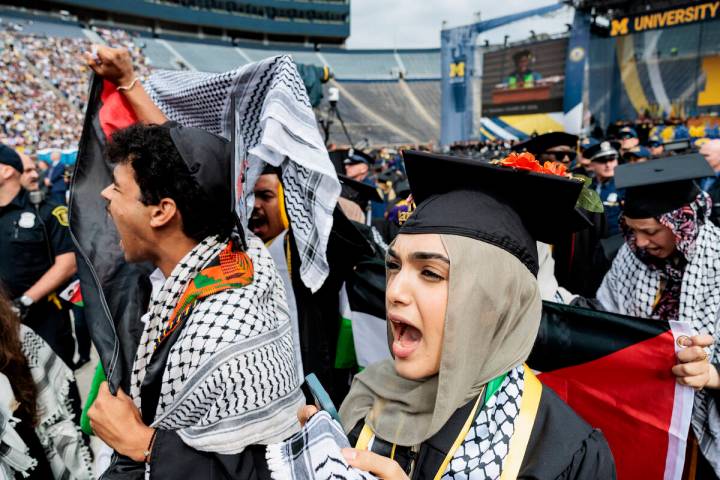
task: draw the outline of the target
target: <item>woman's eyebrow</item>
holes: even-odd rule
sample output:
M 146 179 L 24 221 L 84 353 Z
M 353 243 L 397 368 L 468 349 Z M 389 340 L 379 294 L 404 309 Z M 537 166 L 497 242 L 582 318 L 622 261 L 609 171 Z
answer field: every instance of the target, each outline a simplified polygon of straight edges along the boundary
M 395 258 L 399 258 L 399 256 L 396 251 L 394 251 L 392 247 L 389 247 L 387 252 L 387 256 L 393 257 Z
M 439 260 L 444 262 L 450 265 L 450 260 L 445 256 L 441 254 L 432 252 L 424 252 L 414 252 L 410 257 L 415 260 Z

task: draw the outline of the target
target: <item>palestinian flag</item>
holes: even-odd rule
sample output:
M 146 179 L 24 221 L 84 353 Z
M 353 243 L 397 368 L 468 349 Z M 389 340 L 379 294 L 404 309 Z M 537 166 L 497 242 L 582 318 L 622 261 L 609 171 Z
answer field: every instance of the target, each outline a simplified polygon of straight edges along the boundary
M 125 263 L 119 243 L 119 236 L 105 209 L 106 204 L 99 193 L 112 182 L 112 166 L 104 159 L 103 150 L 109 137 L 115 130 L 126 127 L 136 122 L 136 118 L 124 98 L 111 83 L 95 76 L 92 81 L 87 110 L 74 173 L 69 206 L 71 235 L 78 249 L 78 272 L 90 333 L 103 365 L 113 392 L 120 384 L 127 393 L 131 368 L 142 325 L 139 320 L 146 308 L 150 292 L 148 276 L 152 269 L 150 265 Z
M 80 282 L 79 279 L 76 279 L 67 286 L 59 295 L 60 298 L 76 306 L 80 307 L 84 307 L 84 303 L 80 286 Z
M 351 368 L 356 365 L 362 369 L 373 363 L 390 358 L 390 354 L 387 337 L 387 329 L 385 317 L 385 305 L 378 300 L 359 295 L 357 286 L 351 283 L 350 292 L 346 283 L 340 291 L 340 309 L 341 323 L 338 341 L 335 364 L 335 368 Z M 384 294 L 381 300 L 384 302 Z
M 551 388 L 591 425 L 601 430 L 607 439 L 615 459 L 619 479 L 681 479 L 694 395 L 692 388 L 678 385 L 670 370 L 676 364 L 677 336 L 688 334 L 689 328 L 685 323 L 642 319 L 553 303 L 544 302 L 543 318 L 535 346 L 527 363 L 538 375 L 543 384 Z

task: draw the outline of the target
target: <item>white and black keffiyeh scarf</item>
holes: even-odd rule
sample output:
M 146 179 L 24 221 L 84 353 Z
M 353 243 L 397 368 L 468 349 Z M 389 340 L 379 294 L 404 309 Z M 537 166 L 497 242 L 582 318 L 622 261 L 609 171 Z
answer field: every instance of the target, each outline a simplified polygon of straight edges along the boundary
M 480 411 L 461 445 L 455 452 L 442 478 L 448 480 L 474 479 L 493 480 L 500 478 L 504 462 L 508 454 L 511 439 L 515 429 L 515 422 L 520 410 L 522 396 L 524 389 L 524 367 L 519 365 L 508 372 L 500 388 L 486 403 Z M 340 426 L 325 412 L 320 412 L 311 418 L 301 431 L 286 441 L 268 446 L 266 456 L 273 480 L 328 480 L 333 479 L 364 480 L 376 479 L 372 475 L 349 467 L 340 450 L 350 445 Z
M 277 442 L 298 430 L 296 411 L 305 401 L 300 389 L 301 379 L 294 356 L 294 349 L 283 284 L 265 247 L 257 237 L 249 235 L 247 253 L 253 265 L 253 280 L 248 286 L 224 290 L 198 300 L 184 323 L 177 339 L 170 349 L 162 378 L 162 384 L 152 427 L 176 431 L 186 444 L 198 450 L 226 454 L 240 453 L 247 445 Z M 135 360 L 131 380 L 131 395 L 137 406 L 141 406 L 141 387 L 155 344 L 189 282 L 228 245 L 215 237 L 207 237 L 178 263 L 160 290 L 152 297 L 145 326 Z
M 326 256 L 327 244 L 332 224 L 332 214 L 341 188 L 320 134 L 304 85 L 295 65 L 289 56 L 276 56 L 221 74 L 209 74 L 198 72 L 158 71 L 149 78 L 146 87 L 152 99 L 169 119 L 186 126 L 198 127 L 233 140 L 235 151 L 235 177 L 237 212 L 245 226 L 253 206 L 253 187 L 265 164 L 281 167 L 286 207 L 300 255 L 300 273 L 305 286 L 316 292 L 322 285 L 329 272 Z
M 81 431 L 74 421 L 69 394 L 70 383 L 74 380 L 73 373 L 57 356 L 42 338 L 26 326 L 21 326 L 22 350 L 27 359 L 31 374 L 38 390 L 37 401 L 40 419 L 35 431 L 39 440 L 42 445 L 55 478 L 82 480 L 93 478 L 91 453 L 83 441 Z
M 720 337 L 718 321 L 720 314 L 720 229 L 708 221 L 707 195 L 702 193 L 690 207 L 695 214 L 694 225 L 680 224 L 671 224 L 672 215 L 659 220 L 675 232 L 679 249 L 685 257 L 686 264 L 681 278 L 678 317 L 666 319 L 687 322 L 695 333 L 714 335 L 715 345 L 711 347 L 710 361 L 716 365 L 720 360 L 720 351 L 717 347 Z M 626 243 L 621 248 L 597 293 L 597 298 L 607 311 L 644 318 L 653 318 L 659 289 L 669 274 L 667 268 L 655 268 L 647 263 Z M 714 467 L 716 474 L 720 475 L 720 407 L 710 394 L 701 390 L 696 393 L 692 421 L 693 429 L 705 457 Z M 688 242 L 688 237 L 695 241 Z
M 36 467 L 37 461 L 29 455 L 29 449 L 20 436 L 14 429 L 19 420 L 13 416 L 13 408 L 17 403 L 11 385 L 5 375 L 0 374 L 0 480 L 13 480 L 18 472 L 24 477 L 28 476 L 28 472 Z
M 524 390 L 524 367 L 520 365 L 510 370 L 497 393 L 490 398 L 481 410 L 469 431 L 464 441 L 455 453 L 448 467 L 442 478 L 457 480 L 472 478 L 483 479 L 499 479 L 502 472 L 503 463 L 509 451 L 510 440 L 514 432 L 515 422 L 520 410 L 522 394 Z
M 274 480 L 303 480 L 322 479 L 353 480 L 376 480 L 374 475 L 350 467 L 342 455 L 341 449 L 351 446 L 340 425 L 332 419 L 328 412 L 321 411 L 311 417 L 301 431 L 282 443 L 273 444 L 268 446 L 266 452 L 266 458 L 271 475 Z

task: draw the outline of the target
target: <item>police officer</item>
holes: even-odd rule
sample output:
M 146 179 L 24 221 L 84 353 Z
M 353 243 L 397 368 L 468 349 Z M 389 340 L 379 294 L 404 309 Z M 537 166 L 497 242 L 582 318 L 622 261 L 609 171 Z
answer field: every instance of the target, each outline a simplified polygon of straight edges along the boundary
M 602 141 L 586 150 L 585 154 L 591 159 L 591 167 L 595 173 L 592 184 L 592 188 L 596 190 L 602 200 L 607 221 L 607 232 L 606 237 L 614 236 L 620 233 L 619 219 L 620 219 L 622 192 L 615 187 L 614 176 L 615 168 L 617 167 L 619 154 L 617 147 L 620 146 L 607 141 Z
M 76 261 L 68 227 L 67 207 L 46 201 L 22 188 L 23 163 L 19 155 L 9 147 L 0 144 L 0 253 L 0 281 L 20 312 L 24 322 L 44 339 L 67 365 L 72 366 L 74 344 L 68 310 L 63 308 L 57 295 L 61 289 L 76 272 Z

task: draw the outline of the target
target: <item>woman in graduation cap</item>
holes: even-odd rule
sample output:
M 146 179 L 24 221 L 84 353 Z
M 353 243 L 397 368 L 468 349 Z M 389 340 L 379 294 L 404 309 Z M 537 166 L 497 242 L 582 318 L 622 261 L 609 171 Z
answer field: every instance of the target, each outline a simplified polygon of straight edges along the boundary
M 646 318 L 688 322 L 696 335 L 680 338 L 683 348 L 678 355 L 678 364 L 671 370 L 680 384 L 691 386 L 697 390 L 691 426 L 701 450 L 696 478 L 711 479 L 720 476 L 720 397 L 718 369 L 720 358 L 714 345 L 719 334 L 716 323 L 720 312 L 720 230 L 709 221 L 711 202 L 707 194 L 701 191 L 693 180 L 713 175 L 713 171 L 699 154 L 655 160 L 651 162 L 619 166 L 616 172 L 616 183 L 619 188 L 626 188 L 621 223 L 625 241 L 597 293 L 597 298 L 605 309 L 613 312 Z
M 531 351 L 540 324 L 541 302 L 537 279 L 538 259 L 535 240 L 552 241 L 551 232 L 567 230 L 566 224 L 575 224 L 575 205 L 582 183 L 557 176 L 515 171 L 505 167 L 416 152 L 405 154 L 405 163 L 416 206 L 388 251 L 386 301 L 390 348 L 395 359 L 372 365 L 356 377 L 339 413 L 353 449 L 343 451 L 349 464 L 385 479 L 476 478 L 610 479 L 615 476 L 613 459 L 603 435 L 586 424 L 548 388 L 543 387 L 524 362 Z M 522 192 L 536 192 L 546 190 L 553 197 L 554 210 L 537 210 L 515 199 Z M 313 407 L 306 407 L 300 418 L 312 412 Z

